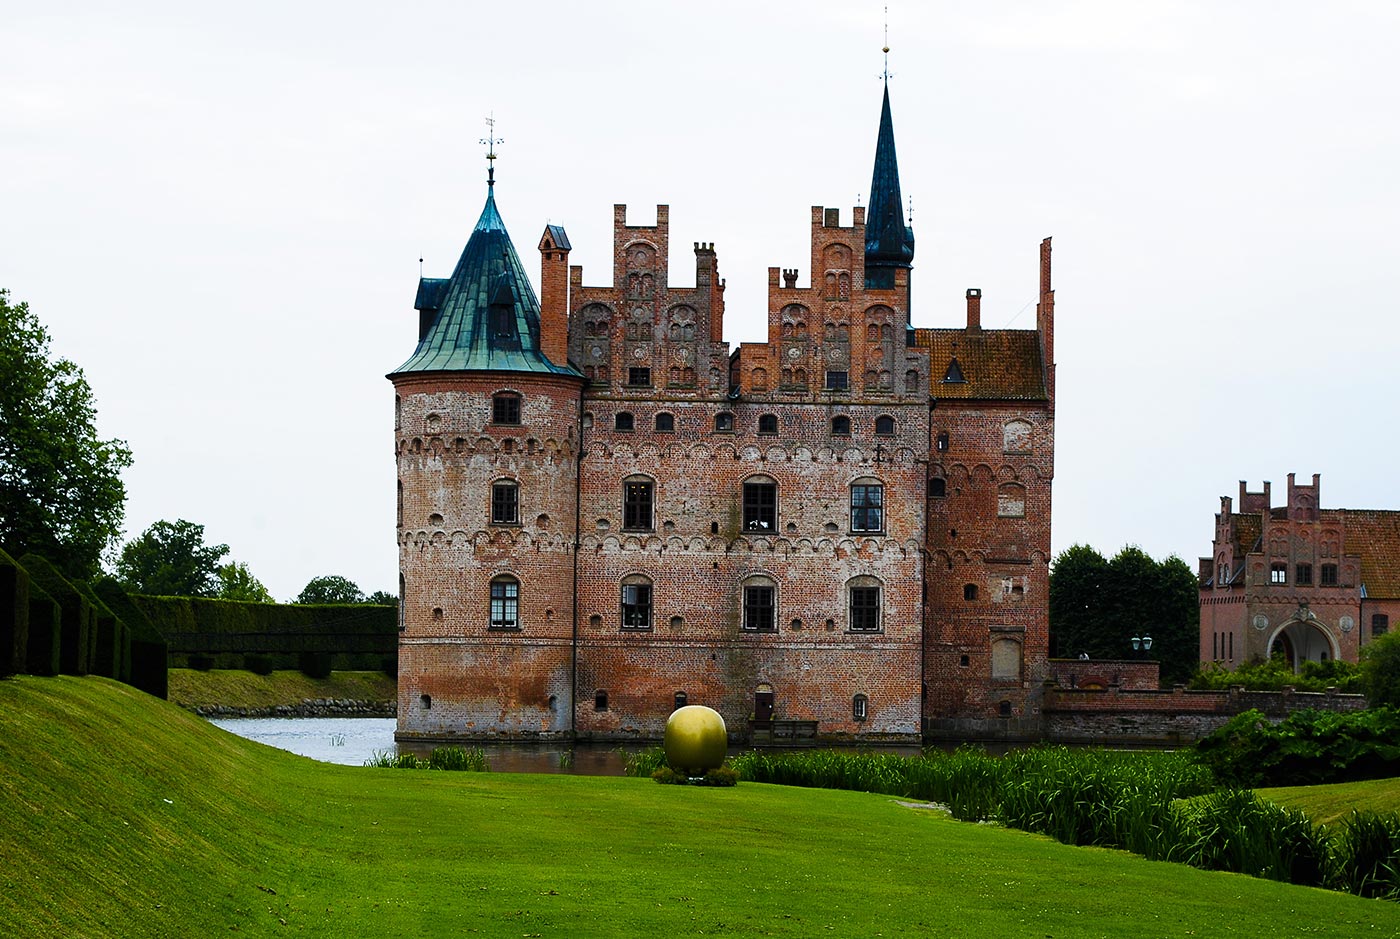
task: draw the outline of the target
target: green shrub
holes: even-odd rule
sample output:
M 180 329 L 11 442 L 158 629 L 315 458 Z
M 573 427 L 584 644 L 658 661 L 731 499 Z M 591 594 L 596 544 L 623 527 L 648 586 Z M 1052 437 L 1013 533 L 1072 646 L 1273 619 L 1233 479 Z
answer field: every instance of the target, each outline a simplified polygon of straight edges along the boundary
M 1193 690 L 1226 690 L 1237 685 L 1251 691 L 1279 691 L 1288 687 L 1307 692 L 1322 692 L 1334 687 L 1341 693 L 1364 693 L 1362 667 L 1343 661 L 1305 662 L 1296 674 L 1287 659 L 1276 658 L 1268 660 L 1243 663 L 1232 671 L 1216 663 L 1209 663 L 1198 670 L 1188 684 Z
M 298 668 L 304 674 L 313 679 L 326 679 L 332 674 L 332 658 L 330 654 L 322 652 L 301 652 L 298 657 Z
M 58 605 L 39 584 L 31 581 L 29 585 L 27 649 L 26 653 L 27 673 L 39 676 L 53 676 L 59 674 L 61 660 L 61 613 Z
M 203 672 L 207 672 L 213 669 L 215 663 L 213 658 L 207 655 L 195 654 L 190 654 L 187 660 L 189 669 Z
M 255 674 L 265 676 L 271 675 L 275 664 L 271 656 L 256 654 L 249 654 L 244 656 L 244 667 Z
M 653 771 L 650 775 L 653 780 L 660 784 L 675 785 L 686 785 L 690 783 L 689 777 L 683 773 L 678 773 L 668 766 L 664 765 Z
M 1298 711 L 1275 725 L 1257 710 L 1246 711 L 1194 745 L 1199 760 L 1226 784 L 1241 787 L 1307 785 L 1378 778 L 1400 775 L 1400 713 L 1387 707 L 1354 712 Z
M 730 766 L 726 765 L 707 772 L 701 780 L 700 785 L 712 787 L 735 787 L 739 781 L 739 773 Z

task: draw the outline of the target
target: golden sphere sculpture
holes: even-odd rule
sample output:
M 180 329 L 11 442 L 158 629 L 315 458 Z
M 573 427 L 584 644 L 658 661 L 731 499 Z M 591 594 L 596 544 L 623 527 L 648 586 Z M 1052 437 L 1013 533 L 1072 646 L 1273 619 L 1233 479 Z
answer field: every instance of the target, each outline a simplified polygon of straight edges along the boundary
M 699 705 L 689 705 L 676 710 L 670 715 L 665 728 L 663 745 L 668 765 L 677 772 L 693 776 L 700 776 L 723 765 L 727 751 L 727 729 L 722 716 L 712 708 Z

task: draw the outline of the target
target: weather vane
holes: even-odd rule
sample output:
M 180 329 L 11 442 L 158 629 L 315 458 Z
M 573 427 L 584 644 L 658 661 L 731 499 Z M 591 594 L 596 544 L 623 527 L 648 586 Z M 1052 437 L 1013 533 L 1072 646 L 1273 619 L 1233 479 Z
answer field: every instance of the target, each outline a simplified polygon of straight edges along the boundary
M 502 138 L 495 137 L 494 128 L 494 112 L 484 120 L 488 127 L 488 137 L 480 139 L 479 143 L 487 146 L 488 174 L 488 186 L 494 186 L 494 160 L 496 159 L 495 146 L 504 142 Z
M 890 49 L 888 37 L 888 6 L 884 6 L 884 42 L 882 50 L 884 54 L 884 66 L 883 79 L 887 83 L 890 76 L 888 68 L 888 56 Z

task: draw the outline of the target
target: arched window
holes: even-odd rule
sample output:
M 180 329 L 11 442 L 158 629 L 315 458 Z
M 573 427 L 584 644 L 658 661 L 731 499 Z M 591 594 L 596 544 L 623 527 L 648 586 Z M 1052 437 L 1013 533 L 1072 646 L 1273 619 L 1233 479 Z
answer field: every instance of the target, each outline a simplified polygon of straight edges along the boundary
M 1029 422 L 1020 419 L 1007 422 L 1003 428 L 1003 450 L 1007 453 L 1028 453 L 1031 449 L 1031 426 Z
M 677 710 L 683 707 L 686 707 L 688 703 L 688 696 L 686 692 L 682 691 L 677 691 L 674 695 L 674 699 L 673 710 Z
M 519 523 L 519 494 L 518 485 L 514 480 L 497 480 L 492 486 L 491 513 L 491 523 L 498 525 L 514 525 Z
M 862 722 L 866 720 L 868 716 L 868 699 L 866 695 L 862 694 L 856 694 L 852 700 L 852 719 L 857 722 Z
M 644 575 L 634 574 L 624 578 L 621 585 L 621 627 L 626 630 L 650 630 L 652 626 L 652 581 Z
M 884 532 L 883 484 L 876 478 L 862 478 L 853 482 L 850 488 L 850 528 L 851 532 L 876 533 Z
M 769 476 L 754 476 L 744 481 L 742 492 L 743 528 L 744 532 L 771 533 L 776 532 L 777 483 Z
M 874 342 L 878 342 L 880 339 L 880 329 L 878 324 L 872 323 L 867 325 L 866 334 L 867 341 Z
M 776 415 L 770 414 L 760 415 L 758 422 L 758 433 L 762 435 L 773 435 L 778 433 L 778 419 Z
M 832 418 L 831 423 L 831 433 L 835 436 L 850 436 L 851 432 L 851 421 L 849 417 L 844 415 L 837 415 Z
M 654 481 L 649 477 L 637 475 L 627 477 L 623 482 L 623 530 L 640 531 L 651 531 L 654 527 L 653 513 L 654 505 Z
M 489 628 L 495 630 L 516 630 L 520 628 L 519 613 L 519 581 L 508 575 L 502 575 L 493 579 L 490 584 L 490 617 Z
M 778 594 L 776 581 L 765 575 L 755 575 L 744 580 L 741 586 L 742 595 L 743 627 L 746 631 L 759 632 L 777 632 L 777 604 Z
M 883 436 L 893 436 L 895 433 L 895 421 L 893 417 L 888 415 L 881 415 L 876 418 L 875 425 L 875 434 Z
M 879 632 L 882 627 L 881 584 L 876 578 L 869 576 L 860 576 L 847 581 L 848 628 L 852 632 Z
M 668 412 L 660 412 L 655 417 L 655 430 L 658 432 L 667 433 L 674 432 L 674 415 Z

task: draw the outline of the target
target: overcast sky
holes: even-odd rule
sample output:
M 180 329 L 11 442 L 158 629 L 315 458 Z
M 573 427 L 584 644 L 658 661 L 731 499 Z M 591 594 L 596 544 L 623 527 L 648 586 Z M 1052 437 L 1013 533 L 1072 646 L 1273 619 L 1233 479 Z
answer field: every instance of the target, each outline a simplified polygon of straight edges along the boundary
M 415 348 L 417 276 L 449 276 L 485 200 L 484 117 L 497 118 L 497 203 L 528 270 L 539 270 L 535 245 L 546 222 L 565 225 L 588 284 L 610 278 L 612 204 L 629 203 L 629 221 L 651 223 L 656 203 L 670 204 L 674 282 L 693 284 L 692 241 L 714 241 L 727 286 L 726 340 L 763 340 L 767 267 L 808 267 L 809 206 L 865 204 L 881 95 L 882 3 L 575 3 L 0 3 L 0 285 L 28 303 L 95 388 L 101 434 L 129 441 L 127 536 L 162 518 L 198 521 L 284 600 L 317 574 L 342 573 L 370 592 L 396 584 L 391 371 Z M 913 201 L 915 326 L 962 325 L 965 288 L 981 287 L 985 326 L 1033 327 L 1039 239 L 1054 235 L 1059 390 L 1053 536 L 1055 552 L 1086 542 L 1109 554 L 1132 542 L 1155 556 L 1207 554 L 1219 495 L 1321 472 L 1325 507 L 1399 508 L 1396 366 L 1400 345 L 1400 5 L 1392 2 L 1034 2 L 890 4 L 890 85 L 903 191 Z

